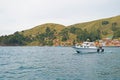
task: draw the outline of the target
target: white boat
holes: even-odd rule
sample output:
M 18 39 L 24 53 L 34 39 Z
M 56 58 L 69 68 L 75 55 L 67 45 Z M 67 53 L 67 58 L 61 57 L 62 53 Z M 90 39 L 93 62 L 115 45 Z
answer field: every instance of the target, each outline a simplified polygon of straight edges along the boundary
M 73 47 L 76 51 L 78 53 L 91 53 L 100 52 L 104 52 L 104 48 L 103 50 L 102 47 L 96 47 L 94 43 L 95 42 L 84 42 L 80 45 L 76 45 Z

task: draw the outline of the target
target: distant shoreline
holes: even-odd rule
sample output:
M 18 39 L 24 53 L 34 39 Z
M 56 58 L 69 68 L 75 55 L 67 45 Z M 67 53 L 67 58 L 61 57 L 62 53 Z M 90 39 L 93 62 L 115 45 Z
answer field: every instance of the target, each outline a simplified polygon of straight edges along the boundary
M 20 45 L 16 46 L 1 46 L 0 44 L 0 47 L 74 47 L 72 46 L 27 46 L 29 45 L 22 46 L 18 46 Z M 101 46 L 104 47 L 111 47 L 109 48 L 116 47 L 120 47 L 120 46 Z

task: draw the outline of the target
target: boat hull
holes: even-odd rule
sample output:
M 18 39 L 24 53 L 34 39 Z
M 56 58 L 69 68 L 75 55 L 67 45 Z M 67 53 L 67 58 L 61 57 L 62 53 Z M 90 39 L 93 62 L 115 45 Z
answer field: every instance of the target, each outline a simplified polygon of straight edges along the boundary
M 96 53 L 97 52 L 97 48 L 75 48 L 74 46 L 74 50 L 75 49 L 77 53 Z

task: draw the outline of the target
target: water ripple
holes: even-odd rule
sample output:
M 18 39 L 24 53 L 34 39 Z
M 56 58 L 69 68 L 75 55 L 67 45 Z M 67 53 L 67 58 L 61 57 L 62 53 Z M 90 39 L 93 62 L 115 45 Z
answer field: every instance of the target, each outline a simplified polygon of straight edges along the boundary
M 92 54 L 76 54 L 74 50 L 70 47 L 1 47 L 0 52 L 0 80 L 120 80 L 120 53 L 119 55 L 120 50 L 115 49 L 117 48 L 109 49 L 107 51 L 112 50 L 112 53 L 107 52 L 109 53 L 100 54 L 96 53 Z
M 33 67 L 29 66 L 31 67 L 27 66 L 21 66 L 17 69 L 19 70 L 23 70 L 30 69 L 28 70 L 33 69 L 39 69 L 37 67 Z

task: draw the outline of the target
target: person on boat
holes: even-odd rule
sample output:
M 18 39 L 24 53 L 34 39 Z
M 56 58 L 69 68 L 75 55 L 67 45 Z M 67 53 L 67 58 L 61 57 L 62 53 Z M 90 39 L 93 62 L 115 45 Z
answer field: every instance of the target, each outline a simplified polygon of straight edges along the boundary
M 103 47 L 102 43 L 99 43 L 99 45 L 97 51 L 97 52 L 101 52 L 99 51 L 104 52 L 104 48 L 103 50 L 102 45 Z
M 102 49 L 102 45 L 103 47 L 102 43 L 99 43 L 99 48 Z

